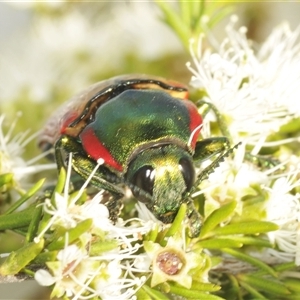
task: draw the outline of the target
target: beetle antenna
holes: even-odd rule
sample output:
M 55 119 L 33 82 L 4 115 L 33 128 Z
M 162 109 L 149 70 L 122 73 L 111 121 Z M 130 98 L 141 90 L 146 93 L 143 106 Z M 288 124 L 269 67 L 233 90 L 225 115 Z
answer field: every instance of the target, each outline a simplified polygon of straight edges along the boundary
M 192 132 L 190 136 L 188 141 L 187 146 L 190 147 L 194 138 L 195 134 L 202 128 L 203 124 L 201 124 L 195 128 Z
M 203 180 L 208 179 L 209 175 L 214 172 L 214 171 L 220 164 L 220 163 L 224 161 L 224 158 L 228 157 L 231 153 L 232 154 L 235 149 L 243 143 L 239 142 L 238 144 L 227 150 L 221 154 L 209 165 L 202 171 L 201 172 L 198 176 L 192 190 L 194 190 Z M 190 192 L 195 192 L 193 191 L 192 191 Z

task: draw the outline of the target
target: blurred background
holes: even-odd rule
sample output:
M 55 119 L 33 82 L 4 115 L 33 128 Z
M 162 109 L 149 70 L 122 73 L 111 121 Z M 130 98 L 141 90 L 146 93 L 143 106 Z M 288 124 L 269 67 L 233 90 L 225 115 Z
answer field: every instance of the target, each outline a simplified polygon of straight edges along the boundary
M 79 2 L 59 1 L 38 2 L 38 1 L 0 2 L 0 112 L 6 112 L 7 119 L 14 118 L 17 111 L 22 111 L 23 115 L 18 122 L 21 128 L 31 128 L 35 131 L 40 128 L 49 114 L 62 102 L 94 82 L 125 73 L 146 73 L 174 79 L 188 84 L 191 75 L 185 66 L 186 62 L 190 60 L 190 55 L 170 28 L 162 22 L 162 13 L 154 1 L 133 2 L 127 1 L 102 1 L 90 3 L 86 1 Z M 296 2 L 227 3 L 222 1 L 221 4 L 208 4 L 207 14 L 214 10 L 226 9 L 230 11 L 227 17 L 215 26 L 213 30 L 221 41 L 225 34 L 223 29 L 232 13 L 239 15 L 239 25 L 248 26 L 248 37 L 258 43 L 263 42 L 274 27 L 285 21 L 289 22 L 293 30 L 299 25 L 300 3 Z M 171 5 L 178 6 L 175 0 Z
M 16 131 L 24 131 L 29 128 L 34 132 L 39 130 L 47 118 L 62 102 L 94 82 L 125 73 L 146 73 L 174 79 L 188 84 L 191 75 L 184 64 L 191 59 L 189 53 L 171 29 L 161 21 L 162 13 L 154 1 L 133 2 L 129 1 L 111 2 L 101 1 L 90 3 L 86 1 L 78 2 L 65 1 L 57 2 L 18 1 L 20 2 L 0 2 L 0 114 L 6 114 L 5 124 L 8 128 L 18 112 L 23 112 L 18 121 Z M 239 16 L 239 25 L 245 25 L 248 29 L 248 37 L 258 44 L 263 42 L 275 26 L 287 21 L 293 30 L 299 25 L 300 3 L 291 1 L 279 2 L 264 1 L 259 3 L 227 3 L 216 4 L 212 9 L 226 8 Z M 0 299 L 49 299 L 48 293 L 32 281 L 20 284 L 0 284 Z M 228 22 L 229 15 L 212 29 L 221 42 L 224 37 L 224 27 Z M 40 152 L 33 141 L 24 155 L 30 159 Z M 178 4 L 175 0 L 172 4 L 175 8 Z

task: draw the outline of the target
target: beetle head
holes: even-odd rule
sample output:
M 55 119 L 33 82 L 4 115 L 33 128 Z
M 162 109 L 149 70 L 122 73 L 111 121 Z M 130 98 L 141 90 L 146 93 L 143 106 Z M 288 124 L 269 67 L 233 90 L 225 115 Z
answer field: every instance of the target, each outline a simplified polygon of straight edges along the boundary
M 133 194 L 139 201 L 143 202 L 152 213 L 160 220 L 164 223 L 169 223 L 173 221 L 178 211 L 180 206 L 185 200 L 195 181 L 195 171 L 191 155 L 185 150 L 175 145 L 165 145 L 146 149 L 139 154 L 129 164 L 126 177 Z

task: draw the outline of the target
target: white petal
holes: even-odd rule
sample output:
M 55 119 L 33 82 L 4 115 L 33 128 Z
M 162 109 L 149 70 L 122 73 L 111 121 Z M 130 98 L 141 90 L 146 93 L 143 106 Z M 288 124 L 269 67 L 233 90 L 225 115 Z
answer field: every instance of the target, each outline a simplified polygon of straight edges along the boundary
M 35 280 L 42 286 L 49 286 L 55 283 L 56 282 L 56 278 L 55 278 L 47 271 L 43 269 L 39 269 L 35 274 Z

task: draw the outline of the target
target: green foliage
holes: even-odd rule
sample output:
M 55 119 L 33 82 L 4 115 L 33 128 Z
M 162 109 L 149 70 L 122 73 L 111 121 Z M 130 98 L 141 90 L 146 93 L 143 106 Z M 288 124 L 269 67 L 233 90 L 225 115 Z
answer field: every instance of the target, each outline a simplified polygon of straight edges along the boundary
M 42 239 L 37 243 L 33 242 L 25 245 L 21 248 L 16 251 L 11 252 L 9 256 L 0 264 L 0 274 L 3 276 L 10 275 L 14 275 L 20 272 L 23 268 L 27 267 L 32 260 L 35 259 L 38 254 L 42 251 L 44 244 L 44 240 Z
M 171 2 L 155 0 L 155 2 L 159 7 L 163 14 L 163 20 L 179 38 L 187 51 L 189 48 L 189 40 L 192 38 L 198 38 L 201 32 L 202 34 L 206 28 L 212 28 L 233 11 L 233 9 L 229 2 L 223 1 L 222 2 L 201 0 L 193 1 L 188 1 L 180 0 L 176 2 Z

